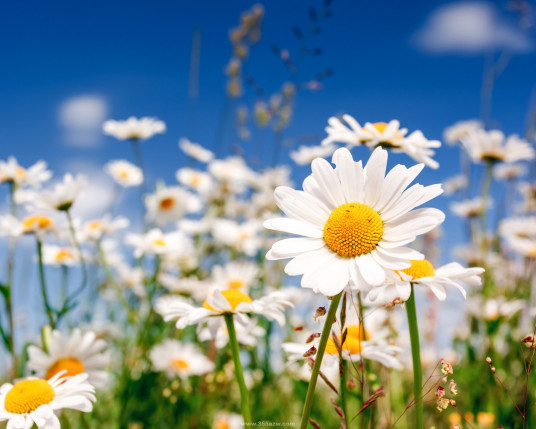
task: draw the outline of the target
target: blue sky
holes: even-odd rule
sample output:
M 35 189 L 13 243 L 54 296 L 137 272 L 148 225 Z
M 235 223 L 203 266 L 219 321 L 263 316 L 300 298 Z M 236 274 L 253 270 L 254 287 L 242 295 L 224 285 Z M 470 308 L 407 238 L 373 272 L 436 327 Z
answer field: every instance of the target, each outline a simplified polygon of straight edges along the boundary
M 133 159 L 129 146 L 100 134 L 100 118 L 122 119 L 131 116 L 155 116 L 167 122 L 168 132 L 145 143 L 143 148 L 151 180 L 160 177 L 172 183 L 175 170 L 185 161 L 176 145 L 179 137 L 189 137 L 209 147 L 213 146 L 225 84 L 224 67 L 231 55 L 227 29 L 237 25 L 240 13 L 252 6 L 255 2 L 99 1 L 88 2 L 11 2 L 3 4 L 0 16 L 0 32 L 4 65 L 0 72 L 1 158 L 14 155 L 25 165 L 44 158 L 58 175 L 70 169 L 94 174 L 93 181 L 102 189 L 109 186 L 99 169 L 108 160 L 120 158 Z M 441 139 L 443 128 L 456 121 L 478 117 L 480 92 L 485 56 L 507 46 L 515 55 L 497 82 L 492 112 L 493 124 L 508 133 L 524 133 L 534 82 L 536 60 L 531 37 L 517 27 L 514 14 L 506 10 L 504 2 L 486 3 L 413 1 L 359 2 L 334 0 L 334 15 L 322 25 L 322 32 L 315 40 L 315 45 L 324 50 L 324 55 L 304 60 L 301 74 L 304 81 L 329 66 L 337 70 L 320 92 L 303 92 L 298 95 L 292 124 L 285 132 L 285 138 L 296 139 L 303 135 L 323 137 L 327 118 L 335 114 L 349 113 L 361 122 L 397 119 L 410 130 L 421 129 L 428 138 Z M 246 70 L 271 94 L 289 77 L 287 71 L 270 50 L 272 43 L 296 52 L 298 44 L 292 33 L 293 26 L 308 27 L 308 8 L 321 6 L 321 1 L 290 1 L 272 0 L 266 4 L 262 40 L 252 51 Z M 92 120 L 89 114 L 89 141 L 82 145 L 73 140 L 60 119 L 66 101 L 93 96 L 103 107 Z M 194 29 L 202 33 L 199 100 L 197 106 L 196 133 L 192 136 L 187 92 L 191 44 Z M 425 183 L 437 182 L 457 172 L 458 151 L 446 146 L 438 151 L 439 171 L 426 170 L 421 180 Z M 444 13 L 453 5 L 471 22 L 459 31 L 444 19 L 458 21 L 460 15 Z M 259 153 L 254 144 L 271 144 L 273 137 L 257 135 L 257 139 L 243 145 L 247 153 Z M 294 173 L 298 182 L 308 173 L 308 168 L 299 167 Z M 250 90 L 243 98 L 250 107 L 255 99 Z M 414 163 L 401 154 L 391 162 Z M 226 149 L 238 141 L 233 138 L 227 138 Z M 468 12 L 475 4 L 478 12 L 473 18 Z M 357 156 L 368 157 L 368 151 L 356 151 Z M 457 223 L 447 225 L 461 233 Z M 449 212 L 444 199 L 439 206 Z M 447 26 L 438 32 L 441 22 Z M 285 152 L 281 160 L 289 162 Z

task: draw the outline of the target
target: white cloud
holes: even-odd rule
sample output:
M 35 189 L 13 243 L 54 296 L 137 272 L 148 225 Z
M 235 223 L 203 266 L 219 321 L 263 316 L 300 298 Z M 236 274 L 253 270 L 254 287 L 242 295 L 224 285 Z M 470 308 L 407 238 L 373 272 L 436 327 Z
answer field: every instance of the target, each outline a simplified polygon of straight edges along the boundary
M 108 108 L 106 101 L 100 96 L 96 95 L 81 95 L 63 101 L 59 108 L 58 117 L 60 124 L 63 128 L 64 132 L 64 139 L 67 144 L 78 146 L 93 146 L 100 143 L 102 135 L 101 127 L 104 120 L 106 119 Z
M 444 5 L 435 10 L 429 17 L 424 25 L 414 36 L 414 40 L 418 47 L 425 51 L 436 53 L 450 53 L 477 54 L 493 49 L 507 49 L 518 52 L 526 52 L 532 49 L 532 42 L 522 31 L 500 14 L 496 6 L 490 3 L 482 2 L 459 2 Z

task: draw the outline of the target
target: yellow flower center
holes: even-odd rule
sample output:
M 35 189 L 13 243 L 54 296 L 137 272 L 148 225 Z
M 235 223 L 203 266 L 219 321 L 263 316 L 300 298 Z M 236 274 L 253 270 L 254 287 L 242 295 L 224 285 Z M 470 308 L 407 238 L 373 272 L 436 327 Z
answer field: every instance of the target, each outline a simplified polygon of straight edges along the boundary
M 18 167 L 15 173 L 15 177 L 19 179 L 24 179 L 26 175 L 26 169 L 22 167 Z
M 250 303 L 253 301 L 247 294 L 241 292 L 234 289 L 230 289 L 221 292 L 224 297 L 228 302 L 231 306 L 231 311 L 234 311 L 239 304 L 243 302 Z M 203 308 L 216 312 L 220 312 L 213 308 L 206 299 L 203 304 Z
M 129 172 L 126 170 L 122 170 L 118 171 L 118 177 L 122 179 L 128 179 L 130 176 Z
M 191 179 L 190 183 L 192 187 L 197 187 L 199 185 L 200 181 L 200 176 L 198 174 L 194 174 Z
M 98 220 L 94 220 L 94 221 L 89 222 L 88 226 L 90 230 L 99 230 L 102 226 L 102 221 Z
M 84 373 L 85 369 L 83 365 L 80 360 L 70 357 L 62 358 L 53 363 L 47 371 L 46 376 L 47 379 L 50 379 L 61 371 L 67 371 L 62 376 L 74 376 L 79 374 Z
M 536 259 L 536 246 L 533 246 L 528 250 L 527 255 L 529 258 Z
M 52 387 L 47 381 L 39 379 L 33 380 L 24 380 L 16 384 L 6 395 L 4 405 L 7 412 L 15 414 L 26 414 L 34 411 L 41 406 L 49 403 L 55 398 L 55 393 Z
M 360 354 L 362 350 L 362 342 L 369 339 L 369 335 L 366 331 L 363 339 L 363 331 L 361 327 L 357 325 L 352 325 L 347 328 L 347 335 L 344 343 L 342 346 L 342 350 L 348 351 L 350 355 Z M 338 350 L 332 337 L 331 336 L 328 340 L 326 347 L 325 352 L 329 354 L 338 354 Z M 339 344 L 342 340 L 342 336 L 338 335 Z
M 384 122 L 375 122 L 377 123 L 373 123 L 372 125 L 378 132 L 383 133 L 387 127 L 388 125 L 388 123 Z
M 69 250 L 65 249 L 60 249 L 56 255 L 56 260 L 60 262 L 74 258 L 73 257 L 73 255 Z
M 228 287 L 231 289 L 240 289 L 244 286 L 244 282 L 239 279 L 232 279 L 228 281 Z
M 165 246 L 165 241 L 163 239 L 159 238 L 158 239 L 154 239 L 152 242 L 154 245 L 159 246 Z
M 23 219 L 22 222 L 25 232 L 30 232 L 36 229 L 45 229 L 53 225 L 52 219 L 43 215 L 35 215 L 31 215 Z
M 175 204 L 174 198 L 168 197 L 163 199 L 160 202 L 160 209 L 164 210 L 168 210 L 172 209 Z
M 171 367 L 180 371 L 183 370 L 190 368 L 188 362 L 185 361 L 181 359 L 175 359 L 177 360 L 173 360 L 170 364 Z
M 353 257 L 368 253 L 375 249 L 380 241 L 383 234 L 383 223 L 381 217 L 377 212 L 367 205 L 359 203 L 346 203 L 334 209 L 325 224 L 324 229 L 324 239 L 329 248 L 340 256 L 345 257 Z
M 408 269 L 400 270 L 413 278 L 413 279 L 417 279 L 425 277 L 434 277 L 435 273 L 433 266 L 428 260 L 424 259 L 422 260 L 411 260 L 411 265 Z
M 229 423 L 225 420 L 223 419 L 219 419 L 214 422 L 214 428 L 217 429 L 230 429 Z

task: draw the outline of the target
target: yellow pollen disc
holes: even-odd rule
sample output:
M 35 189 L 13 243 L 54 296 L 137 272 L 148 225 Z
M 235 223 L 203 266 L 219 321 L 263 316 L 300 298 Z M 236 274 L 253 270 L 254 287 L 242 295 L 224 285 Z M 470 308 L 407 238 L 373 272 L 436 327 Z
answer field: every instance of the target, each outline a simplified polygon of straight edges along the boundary
M 219 419 L 214 422 L 214 428 L 217 429 L 230 429 L 229 423 L 225 420 L 221 419 Z
M 175 204 L 175 202 L 173 198 L 167 197 L 169 198 L 165 198 L 160 201 L 160 209 L 164 210 L 168 210 L 172 209 Z
M 244 286 L 244 282 L 238 279 L 232 279 L 228 281 L 228 287 L 231 289 L 240 289 Z
M 411 266 L 408 268 L 401 271 L 407 274 L 413 278 L 413 279 L 417 279 L 425 277 L 432 277 L 436 274 L 432 264 L 428 260 L 424 259 L 422 260 L 411 260 Z
M 53 222 L 51 218 L 41 215 L 30 215 L 22 220 L 22 224 L 24 228 L 27 232 L 31 231 L 35 229 L 44 229 L 50 226 L 52 226 Z
M 388 124 L 389 123 L 383 122 L 377 122 L 372 124 L 375 129 L 381 133 L 387 128 Z
M 536 259 L 536 246 L 533 246 L 528 250 L 527 255 L 529 258 Z
M 185 361 L 180 359 L 176 359 L 178 360 L 173 360 L 170 364 L 171 367 L 178 370 L 184 370 L 188 368 L 189 366 L 188 362 Z
M 89 222 L 88 227 L 92 230 L 97 230 L 101 228 L 102 224 L 102 222 L 98 220 L 94 220 L 94 221 Z
M 153 244 L 159 246 L 165 246 L 165 241 L 162 239 L 155 239 L 154 241 L 153 239 Z
M 347 335 L 344 343 L 341 350 L 346 351 L 351 355 L 353 355 L 361 353 L 363 347 L 362 342 L 369 338 L 368 332 L 365 332 L 365 339 L 363 339 L 363 333 L 361 328 L 356 325 L 352 325 L 347 328 Z M 325 352 L 329 354 L 338 354 L 338 350 L 332 337 L 330 337 L 326 346 Z M 338 335 L 339 344 L 342 340 L 342 336 Z
M 45 380 L 36 379 L 34 380 L 24 380 L 14 385 L 12 389 L 6 394 L 4 406 L 7 412 L 15 414 L 26 414 L 34 411 L 41 406 L 49 403 L 55 398 L 55 393 L 51 385 Z
M 130 175 L 128 171 L 126 170 L 120 170 L 118 173 L 119 178 L 124 179 L 128 179 Z
M 22 167 L 18 167 L 16 171 L 15 176 L 20 179 L 23 179 L 26 175 L 26 170 Z
M 46 378 L 49 379 L 61 371 L 67 371 L 62 376 L 74 376 L 79 374 L 84 373 L 85 369 L 81 361 L 75 358 L 69 357 L 60 359 L 53 364 L 47 371 Z
M 200 178 L 199 175 L 196 174 L 192 176 L 190 183 L 192 187 L 196 187 L 198 186 L 200 182 Z
M 221 292 L 222 294 L 231 306 L 231 310 L 234 311 L 239 304 L 243 302 L 250 303 L 253 301 L 247 294 L 241 292 L 234 289 L 230 289 Z M 219 310 L 214 309 L 208 302 L 206 299 L 202 307 L 212 311 L 216 312 Z
M 326 222 L 324 226 L 324 239 L 329 248 L 340 256 L 345 257 L 353 257 L 368 253 L 375 249 L 380 241 L 383 234 L 383 223 L 381 217 L 377 212 L 367 205 L 359 203 L 346 203 L 334 209 Z

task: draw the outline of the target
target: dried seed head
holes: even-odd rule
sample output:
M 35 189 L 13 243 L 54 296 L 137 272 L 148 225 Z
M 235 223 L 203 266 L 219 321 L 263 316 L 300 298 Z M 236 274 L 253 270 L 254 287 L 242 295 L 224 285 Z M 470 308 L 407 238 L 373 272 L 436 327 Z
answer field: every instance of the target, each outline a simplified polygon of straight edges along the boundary
M 446 384 L 448 380 L 448 379 L 446 376 L 441 379 L 441 381 L 444 383 L 442 384 Z
M 450 399 L 450 405 L 454 407 L 456 406 L 456 401 L 454 399 Z
M 303 356 L 307 358 L 308 357 L 312 356 L 316 354 L 317 350 L 313 345 L 312 347 L 303 354 Z
M 299 332 L 303 330 L 304 329 L 303 326 L 297 326 L 293 328 L 294 332 Z
M 439 399 L 443 398 L 445 396 L 445 392 L 446 393 L 444 388 L 440 386 L 439 385 L 436 391 L 435 396 Z
M 441 372 L 445 375 L 449 374 L 453 374 L 453 368 L 451 364 L 449 362 L 442 358 L 440 361 L 442 368 L 441 367 Z
M 450 403 L 449 399 L 445 398 L 439 398 L 437 401 L 437 407 L 436 407 L 439 412 L 441 412 L 446 409 L 447 409 L 450 404 Z
M 492 361 L 492 360 L 489 356 L 485 358 L 487 359 L 486 360 L 487 364 L 491 365 Z
M 458 391 L 457 390 L 457 386 L 454 380 L 452 379 L 450 379 L 450 383 L 449 388 L 450 393 L 454 395 L 457 395 Z
M 326 314 L 326 310 L 325 307 L 318 307 L 315 313 L 314 318 L 315 321 L 320 317 L 324 316 Z
M 495 374 L 496 373 L 496 369 L 493 365 L 491 368 L 492 373 Z
M 536 348 L 536 344 L 535 340 L 533 336 L 528 336 L 520 340 L 529 348 Z
M 311 342 L 316 338 L 320 337 L 321 334 L 319 333 L 315 333 L 311 334 L 306 340 L 306 343 L 310 343 Z
M 348 390 L 350 390 L 350 391 L 355 389 L 357 385 L 356 386 L 356 382 L 352 379 L 348 380 L 347 379 L 346 385 Z

